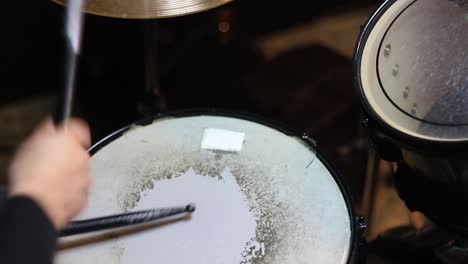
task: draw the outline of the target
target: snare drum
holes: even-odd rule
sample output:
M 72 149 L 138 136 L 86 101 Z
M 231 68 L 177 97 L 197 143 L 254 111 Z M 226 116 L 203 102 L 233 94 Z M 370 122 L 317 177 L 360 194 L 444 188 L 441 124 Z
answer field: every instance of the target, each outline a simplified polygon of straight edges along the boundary
M 89 208 L 80 215 L 79 219 L 151 208 L 183 205 L 194 202 L 197 208 L 190 218 L 144 229 L 128 229 L 110 234 L 97 233 L 68 238 L 59 242 L 59 252 L 56 257 L 56 263 L 169 263 L 173 264 L 200 263 L 238 264 L 243 263 L 355 263 L 362 236 L 362 221 L 356 221 L 349 196 L 335 172 L 309 140 L 250 116 L 209 112 L 186 112 L 171 114 L 140 122 L 114 133 L 92 148 L 92 173 L 94 177 L 94 187 L 90 194 Z
M 372 16 L 362 31 L 355 53 L 354 66 L 354 76 L 361 95 L 362 103 L 367 116 L 366 122 L 379 153 L 387 160 L 398 162 L 396 181 L 400 194 L 410 209 L 422 211 L 434 221 L 440 225 L 468 234 L 468 215 L 466 205 L 468 201 L 468 55 L 468 2 L 453 0 L 389 0 L 384 2 Z

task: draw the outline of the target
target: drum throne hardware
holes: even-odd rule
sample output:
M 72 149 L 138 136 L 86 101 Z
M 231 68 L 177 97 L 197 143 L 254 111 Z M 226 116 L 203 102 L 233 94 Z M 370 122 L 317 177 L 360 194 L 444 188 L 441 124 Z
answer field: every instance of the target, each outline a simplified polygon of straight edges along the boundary
M 468 234 L 468 157 L 468 55 L 466 47 L 468 40 L 468 8 L 466 1 L 412 0 L 386 0 L 370 18 L 362 30 L 356 47 L 354 59 L 354 78 L 360 94 L 363 108 L 366 115 L 366 123 L 376 150 L 383 159 L 397 163 L 397 167 L 394 178 L 398 192 L 410 210 L 423 212 L 435 225 L 452 234 L 447 237 L 446 245 L 460 248 Z M 460 258 L 467 259 L 466 250 L 447 250 L 443 251 L 463 253 Z M 453 237 L 460 237 L 457 243 Z

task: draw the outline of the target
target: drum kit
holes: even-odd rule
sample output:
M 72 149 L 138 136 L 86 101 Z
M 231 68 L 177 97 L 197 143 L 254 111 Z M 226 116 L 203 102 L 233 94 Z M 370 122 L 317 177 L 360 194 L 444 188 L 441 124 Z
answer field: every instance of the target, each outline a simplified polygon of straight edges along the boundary
M 176 206 L 191 203 L 196 204 L 197 210 L 187 218 L 145 226 L 120 228 L 60 238 L 56 263 L 328 263 L 360 263 L 364 261 L 365 225 L 363 218 L 355 216 L 352 200 L 335 169 L 317 148 L 316 142 L 308 136 L 252 114 L 212 110 L 188 110 L 160 114 L 135 123 L 113 133 L 90 148 L 95 185 L 90 194 L 89 206 L 77 220 L 118 214 L 158 207 Z M 377 153 L 384 159 L 396 163 L 395 180 L 400 195 L 410 210 L 423 212 L 438 228 L 449 234 L 443 244 L 461 248 L 468 234 L 468 191 L 468 165 L 465 161 L 468 147 L 468 52 L 464 44 L 468 42 L 468 2 L 460 0 L 386 0 L 375 12 L 362 29 L 355 51 L 353 72 L 365 115 L 364 122 Z M 88 0 L 83 10 L 91 14 L 125 19 L 156 19 L 191 14 L 220 6 L 230 0 Z

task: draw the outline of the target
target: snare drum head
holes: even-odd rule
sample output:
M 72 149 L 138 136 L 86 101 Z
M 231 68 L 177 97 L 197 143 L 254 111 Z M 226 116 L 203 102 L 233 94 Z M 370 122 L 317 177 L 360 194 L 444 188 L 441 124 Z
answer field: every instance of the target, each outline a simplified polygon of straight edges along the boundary
M 159 118 L 143 126 L 136 125 L 124 132 L 98 145 L 99 150 L 92 156 L 92 173 L 94 177 L 94 186 L 90 195 L 89 208 L 80 215 L 79 219 L 159 207 L 176 206 L 195 203 L 197 208 L 191 218 L 138 230 L 130 228 L 115 231 L 111 234 L 99 233 L 67 238 L 60 241 L 56 263 L 169 263 L 173 264 L 202 263 L 238 264 L 243 263 L 347 263 L 352 249 L 352 212 L 349 208 L 349 201 L 334 176 L 313 148 L 300 139 L 256 122 L 225 116 L 196 115 L 192 116 Z
M 443 142 L 468 141 L 468 8 L 467 1 L 445 0 L 399 0 L 397 1 L 386 1 L 372 17 L 362 33 L 356 55 L 357 73 L 362 94 L 368 110 L 381 121 L 397 131 L 419 139 Z

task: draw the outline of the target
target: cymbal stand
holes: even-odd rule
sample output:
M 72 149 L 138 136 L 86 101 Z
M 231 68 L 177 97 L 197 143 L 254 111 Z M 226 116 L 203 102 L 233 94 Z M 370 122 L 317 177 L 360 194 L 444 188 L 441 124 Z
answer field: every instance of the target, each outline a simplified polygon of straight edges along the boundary
M 145 78 L 143 95 L 138 104 L 138 111 L 145 116 L 157 114 L 158 113 L 167 110 L 167 103 L 161 92 L 160 75 L 160 71 L 158 65 L 158 44 L 159 40 L 158 35 L 158 31 L 159 23 L 157 19 L 153 19 L 144 21 L 144 47 L 145 51 L 144 55 L 145 67 L 144 78 Z

